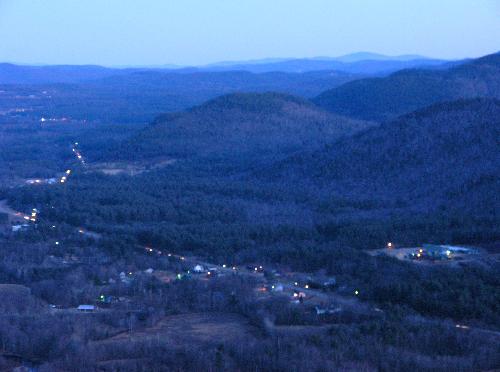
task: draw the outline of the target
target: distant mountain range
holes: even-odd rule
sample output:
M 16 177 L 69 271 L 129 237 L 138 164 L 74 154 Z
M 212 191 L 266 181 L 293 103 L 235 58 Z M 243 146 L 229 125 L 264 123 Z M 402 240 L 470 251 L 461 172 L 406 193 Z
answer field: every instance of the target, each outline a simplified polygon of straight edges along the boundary
M 373 53 L 361 52 L 333 58 L 329 57 L 301 58 L 256 60 L 243 62 L 225 62 L 199 67 L 196 69 L 216 71 L 239 70 L 257 73 L 270 72 L 278 71 L 296 73 L 325 70 L 332 70 L 350 73 L 361 74 L 385 74 L 406 68 L 425 67 L 437 67 L 445 65 L 451 61 L 428 58 L 416 55 L 410 55 L 396 56 L 392 57 Z
M 20 65 L 5 63 L 0 64 L 0 84 L 36 84 L 59 83 L 79 83 L 114 76 L 120 76 L 149 71 L 185 74 L 195 72 L 238 71 L 244 71 L 256 73 L 279 72 L 297 73 L 326 70 L 330 70 L 352 74 L 367 74 L 376 75 L 385 74 L 405 68 L 426 66 L 435 67 L 446 65 L 447 61 L 422 57 L 414 55 L 391 57 L 378 54 L 362 52 L 334 58 L 329 57 L 268 59 L 239 62 L 223 62 L 203 66 L 187 67 L 170 65 L 151 67 L 140 67 L 112 68 L 93 65 L 56 65 L 38 66 Z
M 491 97 L 500 98 L 500 54 L 497 53 L 464 63 L 445 70 L 434 70 L 414 69 L 399 71 L 387 77 L 357 80 L 325 92 L 314 99 L 315 103 L 328 110 L 344 115 L 369 120 L 387 120 L 432 104 L 438 102 L 463 98 L 482 97 Z
M 0 84 L 39 84 L 62 83 L 75 83 L 100 79 L 111 76 L 119 76 L 145 70 L 136 68 L 120 69 L 109 68 L 93 65 L 67 65 L 39 66 L 19 65 L 7 63 L 0 63 Z

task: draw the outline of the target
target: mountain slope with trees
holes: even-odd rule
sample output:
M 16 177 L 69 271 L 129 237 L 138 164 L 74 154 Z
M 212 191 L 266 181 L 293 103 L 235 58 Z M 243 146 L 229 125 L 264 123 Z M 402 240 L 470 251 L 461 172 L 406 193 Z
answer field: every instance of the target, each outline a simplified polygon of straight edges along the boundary
M 314 99 L 315 103 L 328 110 L 339 114 L 369 120 L 388 120 L 438 102 L 454 100 L 464 98 L 485 97 L 500 98 L 500 52 L 474 60 L 451 68 L 447 70 L 432 70 L 416 69 L 399 71 L 387 77 L 363 79 L 347 83 L 339 87 L 326 91 Z
M 301 150 L 315 148 L 344 136 L 366 128 L 372 123 L 344 118 L 327 112 L 317 107 L 305 99 L 277 93 L 250 94 L 235 94 L 223 96 L 183 112 L 159 116 L 153 124 L 123 144 L 121 154 L 131 154 L 135 157 L 142 158 L 165 156 L 176 158 L 214 158 L 225 159 L 229 162 L 256 159 L 262 160 L 270 156 L 281 156 Z
M 437 104 L 334 143 L 321 150 L 298 154 L 258 172 L 259 176 L 276 184 L 294 185 L 297 189 L 308 190 L 314 199 L 319 200 L 319 208 L 337 221 L 372 219 L 381 225 L 396 223 L 406 239 L 420 229 L 422 239 L 428 239 L 432 236 L 448 237 L 449 241 L 500 241 L 499 220 L 500 201 L 496 193 L 500 188 L 499 176 L 500 162 L 500 101 L 491 99 L 472 99 Z M 355 209 L 345 209 L 345 205 L 358 205 Z

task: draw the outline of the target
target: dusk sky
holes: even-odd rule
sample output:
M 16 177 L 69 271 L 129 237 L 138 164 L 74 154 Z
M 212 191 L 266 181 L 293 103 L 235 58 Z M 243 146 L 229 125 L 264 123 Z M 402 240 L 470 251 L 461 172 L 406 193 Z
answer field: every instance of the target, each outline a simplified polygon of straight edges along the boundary
M 335 56 L 360 51 L 369 51 L 392 55 L 413 54 L 444 58 L 475 57 L 500 50 L 500 1 L 494 0 L 232 0 L 0 0 L 0 61 L 22 63 L 127 65 L 154 65 L 171 64 L 196 65 L 227 60 L 242 60 L 272 57 L 298 57 Z

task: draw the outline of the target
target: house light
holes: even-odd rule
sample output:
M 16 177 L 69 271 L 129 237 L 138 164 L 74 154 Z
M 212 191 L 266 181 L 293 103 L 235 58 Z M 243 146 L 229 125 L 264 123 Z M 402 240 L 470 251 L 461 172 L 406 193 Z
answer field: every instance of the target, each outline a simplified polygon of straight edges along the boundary
M 307 283 L 305 286 L 306 289 L 309 289 L 309 285 Z
M 357 290 L 355 290 L 354 293 L 356 296 L 359 295 L 359 291 Z

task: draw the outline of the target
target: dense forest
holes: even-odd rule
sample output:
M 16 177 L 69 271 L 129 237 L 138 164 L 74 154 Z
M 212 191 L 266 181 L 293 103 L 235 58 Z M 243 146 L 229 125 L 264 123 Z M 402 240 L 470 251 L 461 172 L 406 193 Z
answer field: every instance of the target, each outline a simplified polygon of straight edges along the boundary
M 491 370 L 500 367 L 500 297 L 499 226 L 500 104 L 498 90 L 497 55 L 437 71 L 403 71 L 379 80 L 365 79 L 338 87 L 343 102 L 356 102 L 359 86 L 364 100 L 377 95 L 377 108 L 362 105 L 356 113 L 284 93 L 270 93 L 266 80 L 298 86 L 318 73 L 258 75 L 238 72 L 162 74 L 156 71 L 135 71 L 125 76 L 109 76 L 90 84 L 102 84 L 101 94 L 75 89 L 77 85 L 3 86 L 1 104 L 10 109 L 0 119 L 0 370 L 22 366 L 42 371 L 65 370 L 75 371 L 238 370 L 386 371 Z M 38 113 L 56 113 L 62 106 L 49 96 L 62 90 L 75 97 L 62 103 L 76 112 L 85 101 L 101 120 L 40 122 Z M 456 245 L 473 252 L 467 257 L 413 259 L 388 253 L 423 247 L 426 243 Z M 180 84 L 193 106 L 167 101 L 159 85 Z M 408 102 L 402 94 L 395 109 L 388 111 L 378 85 L 389 86 L 392 100 L 400 88 L 418 101 Z M 34 112 L 9 111 L 16 100 L 32 100 Z M 457 95 L 434 95 L 460 83 L 473 87 Z M 417 81 L 430 96 L 421 99 L 410 87 Z M 136 92 L 118 104 L 117 91 Z M 83 73 L 108 73 L 85 66 Z M 173 113 L 164 104 L 184 110 Z M 148 124 L 142 122 L 149 116 L 157 117 Z M 28 216 L 24 225 L 14 221 Z

